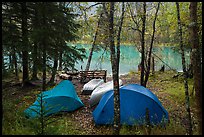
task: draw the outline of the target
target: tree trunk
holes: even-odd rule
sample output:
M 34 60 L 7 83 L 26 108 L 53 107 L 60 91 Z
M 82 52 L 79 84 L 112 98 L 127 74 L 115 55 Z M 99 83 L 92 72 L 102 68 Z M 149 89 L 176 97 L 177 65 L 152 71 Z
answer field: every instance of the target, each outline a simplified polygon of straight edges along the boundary
M 188 74 L 188 78 L 193 78 L 193 60 L 192 51 L 191 49 L 190 56 L 190 63 L 187 70 Z
M 43 78 L 42 91 L 45 91 L 46 89 L 46 35 L 44 35 L 43 42 L 42 44 L 43 48 L 42 47 L 43 51 L 42 49 L 43 53 L 43 68 L 42 66 L 43 70 Z M 46 20 L 45 16 L 46 18 L 44 11 L 43 11 L 42 15 L 43 13 L 43 26 L 42 28 L 45 32 L 46 30 Z M 46 3 L 43 3 L 43 7 L 47 6 L 46 5 Z
M 18 80 L 18 71 L 17 64 L 16 51 L 14 46 L 13 48 L 12 55 L 12 59 L 13 63 L 12 63 L 14 66 L 16 79 Z
M 154 75 L 155 71 L 155 63 L 154 56 L 152 56 L 152 75 Z
M 143 10 L 142 23 L 142 27 L 141 42 L 141 50 L 142 48 L 141 53 L 141 76 L 140 83 L 143 87 L 144 85 L 144 73 L 145 69 L 144 65 L 145 57 L 145 38 L 144 40 L 145 36 L 145 28 L 146 24 L 145 26 L 146 20 L 146 2 L 143 2 Z
M 92 60 L 93 51 L 95 47 L 95 40 L 94 41 L 92 45 L 92 48 L 91 47 L 90 53 L 88 58 L 87 64 L 85 69 L 85 71 L 88 71 L 90 67 L 91 61 Z M 96 36 L 96 33 L 95 36 Z M 95 38 L 94 39 L 95 39 Z
M 119 135 L 120 131 L 121 124 L 120 123 L 120 98 L 119 81 L 119 70 L 120 54 L 120 37 L 122 29 L 123 22 L 124 16 L 124 14 L 125 6 L 123 1 L 122 6 L 122 11 L 121 20 L 119 21 L 119 25 L 117 37 L 117 52 L 115 56 L 116 58 L 113 60 L 111 60 L 112 62 L 113 82 L 114 80 L 114 135 Z M 110 11 L 110 16 L 111 14 L 114 18 L 114 2 L 113 5 L 111 3 L 111 9 L 113 12 L 112 14 Z M 111 54 L 115 52 L 113 50 L 115 50 L 114 42 L 113 40 L 111 45 L 113 46 Z M 113 31 L 113 22 L 113 20 L 110 25 Z M 113 36 L 112 39 L 114 40 L 114 35 L 111 36 Z M 113 32 L 110 33 L 114 34 L 114 30 Z
M 98 21 L 96 30 L 93 42 L 91 50 L 89 56 L 86 67 L 85 71 L 88 71 L 89 70 L 92 57 L 94 48 L 95 48 L 95 44 L 98 33 L 100 23 L 102 15 L 102 13 L 101 13 L 99 18 Z
M 60 70 L 61 72 L 62 68 L 62 56 L 63 54 L 62 53 L 64 52 L 60 51 L 59 58 L 59 65 L 58 70 Z
M 11 63 L 10 61 L 11 65 L 11 69 L 12 73 L 15 72 L 16 79 L 18 79 L 17 63 L 16 58 L 15 48 L 15 44 L 12 40 L 11 42 L 13 46 L 11 48 L 11 61 L 10 59 Z M 11 19 L 9 20 L 10 24 L 12 24 L 12 20 Z M 12 31 L 12 29 L 10 26 L 9 30 Z
M 52 85 L 54 84 L 54 81 L 57 69 L 58 64 L 58 60 L 56 56 L 54 59 L 54 65 L 52 71 L 52 75 L 50 81 L 48 83 Z
M 112 73 L 114 92 L 114 116 L 113 133 L 115 135 L 119 135 L 120 127 L 120 103 L 119 84 L 119 80 L 117 68 L 117 64 L 115 51 L 114 36 L 114 23 L 113 25 L 114 19 L 114 2 L 110 2 L 110 13 L 108 14 L 109 13 L 105 10 L 106 14 L 109 19 L 109 39 L 110 45 L 109 43 L 111 54 L 111 59 L 112 69 Z M 106 9 L 105 7 L 103 8 Z
M 45 40 L 43 40 L 43 68 L 42 66 L 43 70 L 43 75 L 42 79 L 43 77 L 43 81 L 42 90 L 45 91 L 46 89 L 46 47 L 45 43 L 46 45 Z
M 38 56 L 37 51 L 37 44 L 35 41 L 34 45 L 33 58 L 33 67 L 32 71 L 33 69 L 32 80 L 37 80 L 38 79 L 37 74 L 37 69 L 38 71 L 37 66 L 38 61 L 37 58 L 37 54 Z
M 37 75 L 37 71 L 38 71 L 37 67 L 38 59 L 37 61 L 38 57 L 38 43 L 34 38 L 34 44 L 32 56 L 33 56 L 33 69 L 32 80 L 37 80 L 38 79 Z M 38 25 L 39 21 L 38 20 L 38 16 L 37 9 L 35 9 L 34 13 L 35 11 L 34 15 L 35 17 L 34 18 L 34 22 L 33 23 L 34 27 Z
M 176 1 L 177 13 L 178 22 L 179 34 L 180 47 L 181 51 L 182 62 L 184 77 L 184 83 L 185 91 L 186 105 L 187 115 L 188 123 L 188 127 L 187 132 L 190 136 L 191 135 L 193 134 L 192 129 L 191 117 L 190 108 L 190 103 L 189 98 L 188 87 L 187 74 L 185 62 L 184 49 L 183 45 L 182 32 L 182 28 L 181 24 L 180 15 L 179 3 L 177 2 Z
M 14 64 L 15 60 L 14 62 L 15 58 L 14 55 L 15 57 L 15 55 L 13 47 L 12 47 L 11 51 L 12 49 L 11 54 L 11 70 L 13 74 L 15 72 L 15 68 Z
M 194 83 L 195 91 L 195 95 L 197 103 L 198 115 L 198 120 L 199 132 L 202 136 L 202 74 L 201 61 L 201 57 L 199 41 L 198 36 L 197 18 L 197 2 L 190 2 L 190 21 L 191 21 L 189 26 L 190 28 L 190 34 L 192 49 L 193 73 Z
M 43 68 L 42 66 L 43 70 L 43 81 L 42 90 L 45 91 L 46 89 L 46 45 L 45 44 L 47 43 L 43 42 Z
M 149 52 L 148 56 L 147 65 L 147 69 L 145 73 L 145 78 L 143 86 L 146 87 L 147 82 L 149 77 L 150 72 L 151 58 L 153 45 L 155 32 L 155 28 L 157 16 L 158 11 L 160 6 L 160 2 L 158 2 L 158 5 L 156 10 L 155 17 L 153 23 L 153 32 L 151 40 Z
M 22 11 L 21 9 L 22 15 L 22 27 L 21 25 L 22 29 L 22 41 L 23 45 L 22 56 L 23 72 L 23 76 L 22 85 L 25 86 L 29 79 L 28 70 L 28 53 L 27 49 L 28 45 L 28 33 L 27 18 L 27 9 L 26 2 L 22 2 L 21 5 Z
M 12 56 L 12 55 L 9 51 L 9 67 L 7 67 L 13 71 Z
M 2 44 L 2 78 L 4 76 L 6 71 L 5 68 L 4 56 L 4 52 L 3 48 L 4 49 Z
M 22 51 L 22 55 L 23 69 L 23 86 L 26 86 L 26 82 L 27 83 L 29 79 L 28 74 L 28 52 L 26 51 Z
M 117 72 L 119 75 L 119 68 L 120 54 L 120 37 L 122 29 L 123 22 L 125 10 L 124 12 L 125 8 L 125 5 L 123 1 L 122 3 L 122 11 L 121 20 L 119 21 L 119 25 L 117 26 L 119 26 L 118 30 L 117 39 Z

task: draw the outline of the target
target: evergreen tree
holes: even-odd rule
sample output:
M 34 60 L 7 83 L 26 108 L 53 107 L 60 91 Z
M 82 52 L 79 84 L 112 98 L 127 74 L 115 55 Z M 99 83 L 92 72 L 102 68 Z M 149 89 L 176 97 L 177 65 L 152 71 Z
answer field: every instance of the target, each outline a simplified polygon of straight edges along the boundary
M 3 9 L 2 12 L 3 14 L 2 27 L 3 39 L 3 47 L 4 55 L 8 55 L 10 58 L 10 68 L 15 68 L 17 76 L 17 60 L 16 56 L 18 55 L 19 59 L 22 59 L 23 73 L 23 79 L 22 83 L 24 87 L 29 80 L 29 66 L 32 66 L 32 79 L 38 79 L 37 75 L 39 71 L 43 71 L 43 89 L 45 89 L 46 79 L 46 72 L 51 68 L 53 76 L 51 80 L 52 81 L 55 74 L 57 65 L 58 59 L 62 59 L 59 61 L 64 64 L 64 68 L 75 69 L 75 64 L 78 60 L 82 60 L 85 56 L 85 50 L 78 48 L 67 43 L 77 39 L 77 31 L 80 26 L 75 20 L 77 16 L 73 12 L 72 5 L 67 6 L 67 2 L 16 2 L 14 3 L 10 2 L 6 2 L 2 4 Z M 3 63 L 1 67 L 6 68 L 4 63 Z M 55 61 L 53 69 L 52 65 Z
M 18 46 L 20 43 L 20 32 L 19 27 L 16 23 L 16 19 L 14 15 L 15 9 L 14 11 L 14 7 L 12 3 L 2 3 L 2 40 L 2 49 L 3 53 L 2 54 L 3 57 L 1 58 L 3 59 L 2 68 L 3 72 L 5 72 L 6 68 L 4 61 L 4 56 L 9 56 L 10 58 L 9 68 L 11 68 L 11 72 L 15 72 L 15 75 L 18 80 L 18 66 L 17 64 L 18 60 L 17 58 L 18 54 L 17 54 L 20 50 L 18 47 Z
M 21 20 L 22 40 L 22 58 L 23 72 L 23 76 L 22 85 L 25 86 L 26 86 L 26 84 L 29 80 L 28 64 L 28 57 L 29 59 L 28 54 L 29 45 L 28 36 L 28 13 L 29 15 L 28 10 L 27 3 L 25 2 L 21 2 L 20 5 Z

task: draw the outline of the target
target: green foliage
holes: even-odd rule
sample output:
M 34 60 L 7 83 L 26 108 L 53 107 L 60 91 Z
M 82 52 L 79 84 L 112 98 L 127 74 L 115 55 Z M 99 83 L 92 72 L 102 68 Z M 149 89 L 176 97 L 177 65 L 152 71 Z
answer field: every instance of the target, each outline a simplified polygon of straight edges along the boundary
M 30 70 L 34 65 L 37 69 L 37 71 L 42 71 L 43 62 L 42 61 L 42 45 L 46 46 L 47 58 L 47 63 L 48 71 L 52 70 L 53 66 L 53 60 L 57 58 L 62 51 L 64 57 L 63 62 L 66 63 L 66 67 L 70 68 L 74 68 L 75 64 L 78 60 L 83 60 L 84 56 L 84 50 L 70 47 L 65 43 L 72 42 L 80 38 L 77 34 L 78 29 L 80 25 L 76 20 L 77 15 L 73 11 L 73 6 L 67 6 L 65 2 L 26 2 L 27 14 L 28 32 L 25 36 L 29 38 L 26 46 L 23 46 L 22 39 L 22 20 L 21 9 L 21 3 L 19 2 L 11 3 L 13 2 L 2 2 L 2 18 L 3 16 L 2 25 L 2 34 L 3 53 L 2 57 L 9 56 L 11 59 L 11 61 L 6 60 L 2 65 L 4 72 L 13 67 L 14 63 L 12 63 L 14 55 L 18 57 L 17 60 L 18 64 L 17 65 L 22 65 L 20 61 L 22 57 L 21 55 L 21 51 L 26 49 L 29 53 L 28 55 L 29 65 Z M 37 62 L 34 61 L 37 59 Z M 18 70 L 20 67 L 18 66 Z
M 27 124 L 28 122 L 27 127 L 28 127 L 32 130 L 35 135 L 55 135 L 60 134 L 58 131 L 58 126 L 53 126 L 53 123 L 57 121 L 58 119 L 49 118 L 49 120 L 45 121 L 50 124 L 46 125 L 45 126 L 43 129 L 43 133 L 41 127 L 42 125 L 40 124 L 42 124 L 40 120 L 38 119 L 31 119 L 27 120 Z
M 131 76 L 137 74 L 139 72 L 135 72 L 136 71 L 132 70 L 127 73 Z
M 7 3 L 3 2 L 2 5 L 2 42 L 2 62 L 3 60 L 2 67 L 3 71 L 6 72 L 10 71 L 10 69 L 14 68 L 12 63 L 14 55 L 16 56 L 17 52 L 20 52 L 22 49 L 18 46 L 21 44 L 21 40 L 20 33 L 19 25 L 17 24 L 19 21 L 15 19 L 14 15 L 14 13 L 16 17 L 20 15 L 15 13 L 20 11 L 16 8 L 16 7 L 14 3 Z M 8 58 L 6 59 L 4 58 L 6 57 L 10 57 L 12 59 L 9 61 L 8 62 Z
M 35 134 L 39 135 L 43 135 L 58 134 L 58 132 L 57 134 L 58 128 L 55 126 L 52 125 L 58 120 L 60 120 L 60 118 L 56 118 L 51 115 L 48 115 L 52 109 L 55 109 L 53 108 L 58 106 L 48 106 L 44 100 L 44 98 L 47 96 L 43 94 L 43 92 L 39 94 L 38 95 L 37 101 L 38 103 L 37 107 L 41 108 L 40 109 L 40 111 L 38 111 L 34 109 L 31 110 L 35 112 L 39 115 L 35 118 L 30 118 L 28 121 L 29 124 L 30 122 L 30 128 L 31 126 L 35 133 Z M 63 109 L 62 107 L 61 109 Z
M 82 135 L 84 131 L 84 129 L 79 129 L 75 123 L 76 122 L 73 122 L 69 115 L 62 113 L 60 116 L 62 117 L 53 124 L 50 126 L 57 127 L 58 127 L 58 135 Z M 58 118 L 57 116 L 56 118 Z
M 158 16 L 156 25 L 155 42 L 158 44 L 162 45 L 166 44 L 170 45 L 174 45 L 178 43 L 178 32 L 177 25 L 176 10 L 176 6 L 175 2 L 161 2 L 160 11 L 159 9 Z M 142 3 L 140 2 L 128 2 L 126 3 L 127 7 L 126 13 L 125 15 L 121 38 L 121 43 L 134 43 L 138 45 L 139 44 L 140 36 L 139 32 L 137 30 L 141 30 L 141 15 L 142 15 L 141 11 Z M 93 28 L 96 28 L 96 24 L 97 18 L 93 17 L 98 14 L 101 9 L 100 4 L 98 7 L 98 11 L 95 15 L 89 16 L 88 16 L 86 21 L 82 19 L 80 21 L 81 24 L 83 24 L 84 28 L 81 28 L 79 31 L 82 36 L 82 40 L 87 42 L 85 43 L 91 43 L 91 42 L 93 38 L 94 30 Z M 190 15 L 189 14 L 189 2 L 180 2 L 181 10 L 181 22 L 183 29 L 184 42 L 185 48 L 190 48 L 189 41 L 189 29 L 188 31 L 189 19 Z M 150 37 L 149 36 L 152 32 L 152 22 L 154 15 L 155 10 L 154 8 L 156 4 L 157 6 L 157 2 L 147 2 L 147 8 L 148 8 L 147 12 L 146 37 Z M 199 39 L 202 35 L 202 3 L 198 1 L 198 9 Z M 120 15 L 120 9 L 121 11 L 120 3 L 116 3 L 115 10 L 116 17 L 114 18 L 116 23 L 118 19 L 117 16 Z M 101 30 L 99 35 L 98 42 L 99 45 L 101 41 L 101 40 L 107 38 L 107 33 L 105 33 Z M 134 14 L 135 19 L 133 19 L 139 23 L 136 26 L 131 16 L 131 12 L 135 13 Z M 104 23 L 105 19 L 106 18 L 103 18 L 103 22 L 101 26 L 101 29 L 102 29 L 106 28 L 103 26 L 108 25 Z M 201 44 L 202 42 L 201 38 L 200 40 Z M 149 38 L 145 40 L 148 41 Z M 91 25 L 91 30 L 90 28 Z
M 30 68 L 34 65 L 33 61 L 35 56 L 37 56 L 37 66 L 38 70 L 42 70 L 42 45 L 45 40 L 47 55 L 47 67 L 52 68 L 53 60 L 59 57 L 59 53 L 63 53 L 63 62 L 64 68 L 71 70 L 75 69 L 74 66 L 77 61 L 82 60 L 85 56 L 85 50 L 77 48 L 68 43 L 80 41 L 91 43 L 93 38 L 97 22 L 97 17 L 103 9 L 99 6 L 97 13 L 92 16 L 87 16 L 86 20 L 77 17 L 74 11 L 75 10 L 72 2 L 68 3 L 68 7 L 65 2 L 27 2 L 28 14 L 28 44 L 26 47 L 29 52 L 29 56 Z M 4 76 L 9 76 L 12 71 L 12 57 L 16 54 L 19 67 L 20 67 L 22 57 L 21 52 L 24 48 L 22 41 L 21 14 L 21 9 L 20 2 L 2 2 L 2 44 L 3 48 L 2 57 L 3 61 L 2 66 L 2 72 Z M 2 126 L 3 134 L 40 134 L 40 122 L 33 121 L 29 121 L 23 117 L 22 111 L 26 105 L 29 105 L 27 100 L 32 100 L 31 96 L 26 95 L 22 98 L 9 99 L 3 100 L 3 111 Z M 184 91 L 183 77 L 172 78 L 171 76 L 175 75 L 175 72 L 168 71 L 164 73 L 158 72 L 154 75 L 150 76 L 150 86 L 160 88 L 156 94 L 161 95 L 164 102 L 167 99 L 176 101 L 168 104 L 176 105 L 172 107 L 171 105 L 167 106 L 169 112 L 173 112 L 174 107 L 185 104 L 183 104 L 185 98 Z M 155 42 L 159 45 L 173 45 L 177 46 L 178 40 L 177 20 L 176 15 L 176 7 L 174 2 L 162 2 L 158 15 L 156 26 Z M 121 42 L 124 43 L 134 43 L 139 46 L 140 34 L 134 29 L 141 29 L 141 2 L 134 2 L 129 5 L 126 12 L 123 26 Z M 70 120 L 66 114 L 66 118 L 62 118 L 55 122 L 47 125 L 45 134 L 82 134 L 71 119 Z M 181 21 L 183 32 L 184 42 L 185 48 L 189 48 L 189 36 L 188 32 L 189 18 L 189 2 L 180 2 L 181 14 Z M 165 130 L 161 129 L 156 129 L 152 131 L 152 134 L 185 134 L 184 128 L 181 123 L 177 122 L 174 118 L 170 120 L 172 121 Z M 107 25 L 105 15 L 103 15 L 102 23 L 100 25 L 100 30 L 99 37 L 97 37 L 97 43 L 98 47 L 105 48 L 107 45 L 108 36 L 107 32 Z M 157 4 L 153 2 L 149 2 L 147 6 L 148 8 L 147 22 L 146 26 L 147 32 L 146 34 L 148 42 L 148 37 L 152 30 L 152 20 L 154 16 L 154 6 Z M 198 26 L 200 45 L 202 45 L 202 2 L 198 2 Z M 136 131 L 129 132 L 129 127 L 122 127 L 121 134 L 146 134 L 145 130 L 136 129 Z M 116 2 L 115 14 L 120 16 L 120 4 Z M 138 27 L 131 18 L 130 11 L 134 11 L 135 15 L 135 20 L 138 21 Z M 82 11 L 89 6 L 86 3 L 81 4 L 76 2 Z M 189 90 L 193 91 L 193 79 L 189 79 Z M 193 95 L 190 99 L 192 106 L 196 105 Z M 37 45 L 37 54 L 33 56 L 32 55 L 34 51 L 34 45 Z M 4 56 L 11 57 L 11 62 L 5 60 Z M 128 75 L 133 76 L 139 74 L 132 71 Z M 115 24 L 118 19 L 118 17 L 114 17 Z M 52 117 L 48 121 L 50 122 L 56 118 Z M 31 122 L 36 127 L 34 131 Z M 16 113 L 10 113 L 17 109 Z M 23 107 L 18 104 L 25 104 Z M 5 75 L 7 71 L 9 75 Z
M 184 127 L 180 125 L 183 125 L 177 121 L 173 119 L 170 119 L 170 123 L 165 127 L 155 126 L 151 127 L 151 130 L 150 135 L 184 135 L 185 133 L 186 132 Z M 143 126 L 130 126 L 124 125 L 121 127 L 120 134 L 121 135 L 148 135 L 147 131 L 147 127 Z
M 86 52 L 84 48 L 80 48 L 76 46 L 72 46 L 72 44 L 67 44 L 67 45 L 64 49 L 64 54 L 62 58 L 63 62 L 63 65 L 65 69 L 70 70 L 76 70 L 75 65 L 75 63 L 79 63 L 77 62 L 84 60 L 82 59 L 86 58 Z
M 120 134 L 121 135 L 143 135 L 144 133 L 142 132 L 144 132 L 141 127 L 135 126 L 130 126 L 124 125 L 121 127 Z
M 12 110 L 16 110 L 16 105 L 13 104 L 15 103 L 10 101 L 4 100 L 2 106 L 3 104 L 3 111 L 2 128 L 2 134 L 5 135 L 25 135 L 25 134 L 30 135 L 34 134 L 34 133 L 30 128 L 26 127 L 27 121 L 27 119 L 23 116 L 22 109 L 15 111 Z M 11 113 L 12 112 L 14 113 Z
M 46 24 L 42 23 L 44 22 L 38 22 L 40 23 L 39 27 L 34 29 L 33 33 L 34 33 L 33 37 L 34 41 L 38 41 L 38 43 L 42 43 L 45 38 L 46 40 L 46 44 L 50 46 L 47 46 L 48 59 L 52 60 L 54 58 L 58 57 L 59 53 L 63 52 L 63 56 L 66 56 L 63 60 L 64 63 L 66 63 L 66 67 L 74 67 L 75 62 L 79 59 L 80 61 L 83 57 L 83 51 L 68 46 L 66 43 L 74 40 L 79 37 L 76 34 L 77 31 L 79 26 L 80 26 L 75 20 L 76 15 L 72 13 L 72 8 L 70 7 L 64 7 L 63 3 L 59 3 L 59 4 L 51 2 L 50 2 L 45 5 L 42 4 L 44 3 L 36 3 L 36 12 L 37 10 L 39 20 L 45 20 Z M 51 66 L 52 61 L 51 60 L 48 67 L 52 68 L 52 64 Z M 48 17 L 45 19 L 43 18 L 44 14 Z M 47 37 L 44 37 L 42 40 L 42 35 Z M 67 57 L 67 54 L 72 56 Z
M 157 127 L 156 126 L 151 129 L 151 135 L 184 135 L 186 131 L 185 129 L 180 122 L 173 119 L 170 119 L 170 122 L 165 128 Z
M 2 134 L 5 135 L 37 135 L 41 134 L 41 125 L 40 120 L 39 118 L 35 119 L 30 119 L 26 118 L 23 111 L 25 110 L 28 102 L 25 100 L 27 100 L 31 99 L 27 96 L 23 98 L 19 98 L 12 100 L 3 99 L 3 104 L 2 130 Z M 73 135 L 77 135 L 82 134 L 81 130 L 77 129 L 75 124 L 71 120 L 69 115 L 62 113 L 57 115 L 51 116 L 47 119 L 46 123 L 49 123 L 45 126 L 44 133 L 46 135 L 66 135 L 68 134 Z M 23 106 L 19 107 L 20 106 L 16 104 L 22 104 L 20 103 L 25 102 Z M 10 113 L 15 109 L 16 110 L 14 113 Z

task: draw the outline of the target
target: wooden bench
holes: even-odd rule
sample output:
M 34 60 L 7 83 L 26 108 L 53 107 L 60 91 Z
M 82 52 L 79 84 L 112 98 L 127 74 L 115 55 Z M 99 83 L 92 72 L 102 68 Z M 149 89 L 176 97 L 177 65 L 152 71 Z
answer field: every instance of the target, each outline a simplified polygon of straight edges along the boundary
M 79 78 L 81 83 L 85 82 L 85 80 L 98 79 L 103 79 L 105 83 L 106 81 L 107 70 L 95 70 L 93 71 L 80 71 L 79 74 Z

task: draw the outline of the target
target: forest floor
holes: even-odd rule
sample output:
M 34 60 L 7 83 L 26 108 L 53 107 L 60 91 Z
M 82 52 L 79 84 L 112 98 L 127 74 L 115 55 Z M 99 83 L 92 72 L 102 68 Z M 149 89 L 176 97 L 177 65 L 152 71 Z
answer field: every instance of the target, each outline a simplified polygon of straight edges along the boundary
M 187 118 L 186 119 L 187 113 L 185 107 L 185 94 L 184 89 L 183 78 L 180 74 L 175 78 L 172 77 L 179 74 L 173 71 L 166 71 L 164 72 L 157 72 L 153 75 L 151 75 L 148 82 L 147 87 L 149 89 L 157 96 L 161 103 L 167 111 L 170 119 L 170 123 L 164 128 L 153 127 L 151 131 L 151 135 L 185 135 L 188 123 Z M 32 86 L 25 88 L 20 87 L 19 81 L 11 78 L 2 79 L 2 103 L 3 109 L 2 134 L 6 135 L 11 134 L 15 135 L 18 134 L 37 134 L 27 123 L 28 121 L 22 115 L 23 111 L 33 103 L 36 99 L 36 95 L 40 93 L 41 87 L 36 86 Z M 74 79 L 72 81 L 79 97 L 84 104 L 84 106 L 73 112 L 66 113 L 64 112 L 53 117 L 53 118 L 58 120 L 49 126 L 47 135 L 48 134 L 54 134 L 65 135 L 69 134 L 82 135 L 109 135 L 113 134 L 113 126 L 96 126 L 93 121 L 92 112 L 94 108 L 90 108 L 88 100 L 89 102 L 90 95 L 82 95 L 81 92 L 84 84 L 81 84 L 78 80 Z M 195 102 L 195 98 L 192 91 L 193 87 L 193 79 L 188 79 L 189 86 L 190 100 L 192 121 L 193 127 L 193 133 L 197 135 L 197 120 Z M 132 127 L 122 126 L 120 132 L 121 135 L 143 135 L 148 133 L 145 127 Z M 131 72 L 126 75 L 119 76 L 122 81 L 123 81 L 123 85 L 127 84 L 134 83 L 140 84 L 140 74 L 135 72 Z M 111 80 L 111 78 L 107 76 L 107 81 Z M 52 132 L 49 129 L 52 129 L 55 128 Z M 47 89 L 53 88 L 52 86 Z

